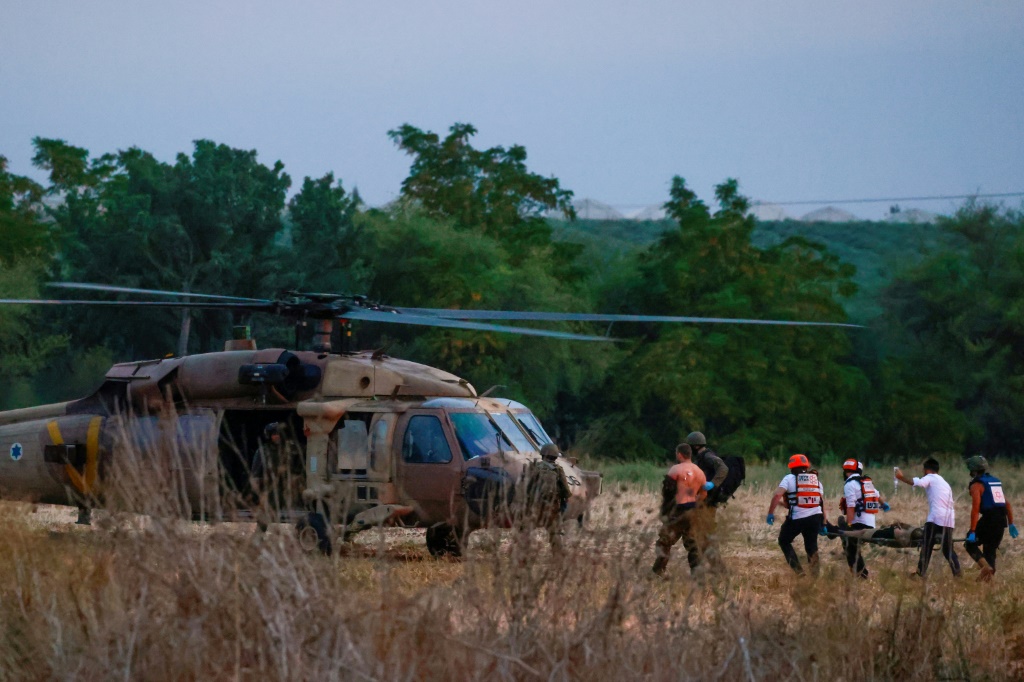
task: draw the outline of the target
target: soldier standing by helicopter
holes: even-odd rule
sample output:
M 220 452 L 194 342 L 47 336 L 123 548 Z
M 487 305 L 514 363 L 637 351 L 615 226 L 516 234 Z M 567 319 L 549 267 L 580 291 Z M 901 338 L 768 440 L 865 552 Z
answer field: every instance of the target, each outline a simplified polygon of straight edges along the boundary
M 716 545 L 717 517 L 717 506 L 725 501 L 714 494 L 714 489 L 722 485 L 729 474 L 729 468 L 721 458 L 712 450 L 708 448 L 706 438 L 702 432 L 691 432 L 686 438 L 686 444 L 692 449 L 692 462 L 703 472 L 706 482 L 702 485 L 706 494 L 698 507 L 695 521 L 697 541 L 701 554 L 705 556 L 710 564 L 718 569 L 724 567 Z
M 540 449 L 541 460 L 533 463 L 527 471 L 526 489 L 527 493 L 526 510 L 527 517 L 524 531 L 533 528 L 542 528 L 547 532 L 550 543 L 554 549 L 560 549 L 561 517 L 566 508 L 571 493 L 566 475 L 556 461 L 560 454 L 557 446 L 552 443 L 547 443 Z

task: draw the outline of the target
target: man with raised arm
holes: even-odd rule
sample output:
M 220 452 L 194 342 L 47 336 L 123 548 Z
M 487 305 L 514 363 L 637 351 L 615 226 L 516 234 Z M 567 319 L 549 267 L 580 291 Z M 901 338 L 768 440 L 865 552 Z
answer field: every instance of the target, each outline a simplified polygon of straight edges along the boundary
M 894 469 L 894 474 L 899 481 L 926 490 L 929 507 L 929 512 L 926 520 L 917 571 L 913 575 L 925 577 L 929 564 L 934 544 L 938 542 L 954 576 L 959 577 L 961 573 L 960 562 L 953 545 L 953 535 L 955 524 L 955 515 L 952 491 L 949 485 L 939 473 L 939 462 L 933 458 L 927 458 L 922 465 L 924 476 L 911 479 L 904 475 L 899 467 Z

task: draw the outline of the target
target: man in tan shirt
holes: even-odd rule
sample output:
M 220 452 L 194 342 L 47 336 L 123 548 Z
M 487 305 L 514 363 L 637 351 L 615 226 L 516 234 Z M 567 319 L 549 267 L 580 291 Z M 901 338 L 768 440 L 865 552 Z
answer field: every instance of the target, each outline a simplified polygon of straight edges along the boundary
M 688 561 L 692 573 L 700 564 L 702 559 L 696 536 L 697 504 L 707 496 L 705 489 L 706 477 L 699 467 L 691 462 L 691 447 L 684 443 L 677 446 L 676 451 L 677 464 L 669 468 L 663 488 L 663 494 L 671 494 L 662 506 L 662 525 L 656 545 L 656 559 L 652 569 L 655 574 L 662 575 L 668 563 L 672 546 L 682 538 Z

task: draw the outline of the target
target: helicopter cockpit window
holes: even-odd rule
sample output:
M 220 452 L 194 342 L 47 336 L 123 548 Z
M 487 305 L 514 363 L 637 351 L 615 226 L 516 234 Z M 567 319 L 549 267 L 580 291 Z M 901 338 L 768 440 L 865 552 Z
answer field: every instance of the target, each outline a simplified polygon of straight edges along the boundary
M 523 452 L 536 451 L 537 447 L 531 443 L 523 432 L 509 415 L 504 413 L 491 413 L 491 417 L 501 430 L 508 440 L 510 440 L 518 451 Z
M 515 418 L 524 428 L 533 440 L 540 446 L 553 442 L 544 429 L 537 418 L 530 412 L 521 412 L 513 414 Z
M 512 444 L 506 436 L 502 434 L 485 413 L 453 412 L 449 414 L 455 427 L 456 434 L 464 459 L 468 460 L 472 458 L 497 452 L 499 448 L 503 450 L 514 450 Z
M 452 461 L 452 453 L 444 433 L 440 420 L 436 417 L 428 415 L 415 415 L 410 420 L 403 441 L 403 460 L 408 463 L 446 463 Z

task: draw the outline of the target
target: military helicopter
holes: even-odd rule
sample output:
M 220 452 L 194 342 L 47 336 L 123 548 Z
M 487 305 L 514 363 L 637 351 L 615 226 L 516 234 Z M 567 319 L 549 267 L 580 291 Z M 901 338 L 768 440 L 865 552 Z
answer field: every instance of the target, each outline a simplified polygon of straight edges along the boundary
M 435 556 L 460 554 L 470 532 L 488 525 L 511 525 L 510 503 L 525 472 L 551 438 L 527 405 L 477 392 L 470 382 L 437 368 L 391 357 L 380 351 L 335 351 L 330 340 L 337 321 L 354 320 L 522 334 L 590 342 L 611 340 L 607 337 L 496 323 L 513 321 L 654 322 L 685 322 L 854 327 L 843 323 L 658 316 L 409 308 L 380 305 L 360 296 L 293 292 L 275 300 L 76 283 L 53 283 L 54 287 L 171 299 L 127 300 L 1 299 L 0 304 L 58 306 L 131 306 L 222 309 L 245 313 L 268 313 L 316 325 L 312 350 L 260 349 L 243 329 L 221 351 L 113 365 L 96 391 L 80 400 L 0 412 L 0 472 L 0 498 L 77 506 L 84 511 L 103 502 L 120 446 L 148 453 L 161 442 L 171 456 L 142 455 L 143 466 L 172 469 L 186 507 L 195 519 L 253 518 L 253 500 L 260 489 L 275 499 L 269 516 L 255 517 L 262 529 L 269 523 L 294 522 L 303 547 L 329 553 L 334 543 L 373 527 L 390 524 L 425 528 L 428 551 Z M 558 457 L 571 490 L 563 518 L 582 520 L 589 504 L 601 491 L 601 474 L 581 469 L 574 458 Z M 254 480 L 253 471 L 276 468 L 287 481 Z

